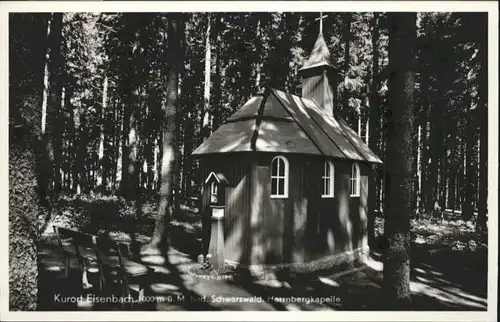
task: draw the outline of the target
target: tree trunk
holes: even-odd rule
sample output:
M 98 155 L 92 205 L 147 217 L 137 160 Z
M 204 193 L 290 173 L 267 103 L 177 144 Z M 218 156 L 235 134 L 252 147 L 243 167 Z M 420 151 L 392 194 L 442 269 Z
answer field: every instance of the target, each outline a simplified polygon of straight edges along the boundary
M 475 149 L 477 136 L 476 133 L 476 128 L 475 113 L 470 106 L 467 112 L 466 135 L 466 167 L 465 190 L 462 207 L 462 218 L 465 222 L 471 220 L 474 210 L 475 182 L 477 175 L 477 169 L 475 159 Z
M 369 135 L 370 139 L 369 144 L 370 149 L 376 154 L 379 154 L 378 144 L 380 139 L 379 136 L 380 128 L 379 124 L 380 116 L 380 99 L 378 94 L 379 78 L 379 55 L 378 44 L 380 35 L 379 32 L 379 13 L 374 12 L 372 23 L 372 37 L 373 55 L 372 76 L 370 94 L 369 127 L 370 132 Z M 377 169 L 373 169 L 370 178 L 368 197 L 369 212 L 368 223 L 368 242 L 370 247 L 375 246 L 375 228 L 374 224 L 376 215 L 375 211 L 376 207 L 377 189 L 377 179 L 378 173 Z
M 47 151 L 53 165 L 51 177 L 52 177 L 54 184 L 53 188 L 55 192 L 59 192 L 61 188 L 60 163 L 61 163 L 61 134 L 59 122 L 62 92 L 62 72 L 63 58 L 61 54 L 62 23 L 63 13 L 53 13 L 50 25 L 50 32 L 48 37 L 49 43 L 49 59 L 47 65 L 48 88 L 47 93 L 46 110 L 46 116 L 42 111 L 42 132 L 46 146 Z
M 61 95 L 61 116 L 59 125 L 61 130 L 61 165 L 60 163 L 62 179 L 61 185 L 61 189 L 67 193 L 69 192 L 69 172 L 70 174 L 69 163 L 70 159 L 69 154 L 70 149 L 67 131 L 67 119 L 65 116 L 68 111 L 68 101 L 67 97 L 68 93 L 66 87 L 62 87 Z
M 388 150 L 387 167 L 389 182 L 388 194 L 386 206 L 385 234 L 388 244 L 384 260 L 384 292 L 388 307 L 392 309 L 400 309 L 409 308 L 410 300 L 410 221 L 413 173 L 413 146 L 415 67 L 416 17 L 416 13 L 389 13 L 389 63 L 391 74 L 389 81 L 389 104 L 388 135 Z
M 151 194 L 153 189 L 154 171 L 155 145 L 156 131 L 156 127 L 152 125 L 154 125 L 156 120 L 154 119 L 155 113 L 151 110 L 157 108 L 154 100 L 157 94 L 150 89 L 150 92 L 148 96 L 148 114 L 147 121 L 151 128 L 147 133 L 147 137 L 145 139 L 145 151 L 144 149 L 146 164 L 147 162 L 147 184 L 146 189 L 149 195 Z
M 76 141 L 75 147 L 76 151 L 75 154 L 74 178 L 76 193 L 79 194 L 83 191 L 81 190 L 86 188 L 86 176 L 85 165 L 84 161 L 87 159 L 86 148 L 86 142 L 84 133 L 85 125 L 85 118 L 80 115 L 81 107 L 77 108 L 77 113 L 75 125 Z
M 439 166 L 439 154 L 441 151 L 442 142 L 441 144 L 442 136 L 440 126 L 437 122 L 439 122 L 440 117 L 437 112 L 438 108 L 436 105 L 431 107 L 431 124 L 430 145 L 430 149 L 429 153 L 430 159 L 428 177 L 429 195 L 427 201 L 426 210 L 431 211 L 434 204 L 439 198 L 438 190 Z
M 117 190 L 119 189 L 119 183 L 122 179 L 121 174 L 122 176 L 122 152 L 123 144 L 122 146 L 123 140 L 122 141 L 123 133 L 123 106 L 120 100 L 115 103 L 115 112 L 114 137 L 115 144 L 114 157 L 114 179 L 113 177 L 114 183 L 114 189 Z
M 37 187 L 33 184 L 37 179 L 34 148 L 27 142 L 31 140 L 28 136 L 9 141 L 9 287 L 9 294 L 10 310 L 35 310 L 37 306 L 38 273 L 37 268 L 37 244 L 38 240 L 37 223 L 39 213 L 37 193 Z
M 259 92 L 260 91 L 261 83 L 261 49 L 262 46 L 261 41 L 262 43 L 261 34 L 261 19 L 260 17 L 261 13 L 253 13 L 258 16 L 257 17 L 256 29 L 255 46 L 255 56 L 256 54 L 255 61 L 255 92 Z
M 184 149 L 183 168 L 184 182 L 183 180 L 184 190 L 184 194 L 187 201 L 189 201 L 192 195 L 192 173 L 192 159 L 191 155 L 193 148 L 193 139 L 194 141 L 193 132 L 193 123 L 192 119 L 193 117 L 193 113 L 191 104 L 186 104 L 184 107 L 186 108 L 185 113 L 186 113 L 186 117 L 184 121 Z
M 487 222 L 488 206 L 487 202 L 488 194 L 488 109 L 488 54 L 488 41 L 486 37 L 487 33 L 486 31 L 488 23 L 488 16 L 484 14 L 484 19 L 480 21 L 483 25 L 483 31 L 480 40 L 480 48 L 478 54 L 478 59 L 481 65 L 481 68 L 478 75 L 479 79 L 478 94 L 479 92 L 478 112 L 479 134 L 480 145 L 479 150 L 479 173 L 478 206 L 478 215 L 476 223 L 476 231 L 481 233 L 486 231 L 487 227 Z
M 344 13 L 343 21 L 344 25 L 344 32 L 343 30 L 344 36 L 345 45 L 344 52 L 344 84 L 342 96 L 342 101 L 343 113 L 346 117 L 347 122 L 354 128 L 353 121 L 352 112 L 349 107 L 349 90 L 347 87 L 347 80 L 349 76 L 350 68 L 350 47 L 351 29 L 352 13 L 348 12 L 349 13 Z
M 102 105 L 100 131 L 99 141 L 98 156 L 98 166 L 99 164 L 97 179 L 97 187 L 102 186 L 104 189 L 106 184 L 104 178 L 105 167 L 104 163 L 105 135 L 104 133 L 105 129 L 105 125 L 107 117 L 106 118 L 107 112 L 107 98 L 108 82 L 108 78 L 105 74 L 103 84 Z
M 210 125 L 210 121 L 211 117 L 210 112 L 210 98 L 211 76 L 211 40 L 210 42 L 211 34 L 211 17 L 209 12 L 208 18 L 206 34 L 205 53 L 205 67 L 204 90 L 204 106 L 202 114 L 202 122 L 201 129 L 203 141 L 209 137 L 211 132 Z
M 70 152 L 72 161 L 74 160 L 71 164 L 71 191 L 73 194 L 77 192 L 77 183 L 79 182 L 78 177 L 78 166 L 80 162 L 77 158 L 79 149 L 78 150 L 79 144 L 79 123 L 76 118 L 79 117 L 75 112 L 75 106 L 71 105 L 70 97 L 68 94 L 68 100 L 70 111 L 70 142 L 71 148 Z
M 128 107 L 131 111 L 127 120 L 128 124 L 127 149 L 127 171 L 126 169 L 127 177 L 127 183 L 125 187 L 124 193 L 124 197 L 129 200 L 134 200 L 138 181 L 139 170 L 140 170 L 137 163 L 138 159 L 138 114 L 137 112 L 138 108 L 136 105 L 138 104 L 137 99 L 138 99 L 136 90 L 133 86 L 133 91 L 131 94 L 132 99 Z
M 177 100 L 175 114 L 174 146 L 175 150 L 174 169 L 173 174 L 175 179 L 173 188 L 175 189 L 174 209 L 176 212 L 180 212 L 181 196 L 182 198 L 181 189 L 182 180 L 185 180 L 181 172 L 183 160 L 182 152 L 181 150 L 183 141 L 182 139 L 183 115 L 184 113 L 179 101 L 179 97 L 184 97 L 183 87 L 182 86 L 184 70 L 184 58 L 185 32 L 185 24 L 178 22 L 177 27 L 178 28 L 175 32 L 178 38 L 176 47 L 174 47 L 177 52 L 175 59 L 179 61 L 176 65 L 177 79 Z M 182 15 L 179 19 L 185 19 Z
M 456 172 L 456 168 L 454 164 L 453 166 L 450 170 L 450 176 L 448 184 L 448 190 L 449 194 L 448 199 L 448 208 L 449 208 L 454 212 L 456 205 L 455 206 L 456 200 L 455 201 L 456 195 L 455 193 L 456 189 L 456 176 L 457 178 Z M 454 159 L 453 157 L 454 163 L 457 158 L 457 156 L 456 155 Z
M 457 177 L 458 181 L 457 186 L 457 199 L 456 203 L 460 211 L 463 213 L 463 203 L 465 192 L 465 178 L 466 174 L 465 153 L 465 137 L 460 138 L 460 158 L 459 163 L 460 161 L 459 169 Z M 462 113 L 461 118 L 462 119 L 461 124 L 461 132 L 465 134 L 465 113 Z
M 424 137 L 422 133 L 424 132 L 422 124 L 424 119 L 421 112 L 420 119 L 420 123 L 418 127 L 418 131 L 417 138 L 418 138 L 417 145 L 417 176 L 416 199 L 416 213 L 419 214 L 423 211 L 422 203 L 422 187 L 423 165 L 423 160 L 422 156 L 423 146 Z
M 222 60 L 221 55 L 221 46 L 223 46 L 221 34 L 221 17 L 219 13 L 215 17 L 214 27 L 214 31 L 216 42 L 215 51 L 215 70 L 213 82 L 213 86 L 212 103 L 214 107 L 213 110 L 213 121 L 212 128 L 217 129 L 222 123 L 222 86 L 221 63 Z
M 40 205 L 49 205 L 46 198 L 49 179 L 52 174 L 51 167 L 45 148 L 45 143 L 41 140 L 41 110 L 44 86 L 44 73 L 46 46 L 45 38 L 50 14 L 10 13 L 9 19 L 9 174 L 9 310 L 37 310 L 38 287 L 37 244 L 40 233 L 49 219 L 49 213 Z
M 128 138 L 129 132 L 129 128 L 130 124 L 129 122 L 132 112 L 130 109 L 131 92 L 132 88 L 130 81 L 126 81 L 126 85 L 124 88 L 124 98 L 122 123 L 122 127 L 121 154 L 121 174 L 120 189 L 123 196 L 127 195 L 128 191 L 129 183 L 130 179 L 128 173 L 129 147 Z
M 422 201 L 420 207 L 419 212 L 424 212 L 431 209 L 434 202 L 433 195 L 433 178 L 431 178 L 432 172 L 435 160 L 432 156 L 433 151 L 432 144 L 433 144 L 431 140 L 435 138 L 431 135 L 432 129 L 432 113 L 433 110 L 430 105 L 429 90 L 430 84 L 429 69 L 428 62 L 421 57 L 421 85 L 422 107 L 421 121 L 422 129 L 422 152 L 421 156 L 422 184 L 421 197 Z
M 179 31 L 184 29 L 179 25 L 183 23 L 181 14 L 170 14 L 168 18 L 168 25 L 167 29 L 168 35 L 168 60 L 170 67 L 168 72 L 167 89 L 167 101 L 165 111 L 165 120 L 162 132 L 162 147 L 161 172 L 158 213 L 153 234 L 150 245 L 157 248 L 167 249 L 169 245 L 168 228 L 170 224 L 171 216 L 171 205 L 169 205 L 171 198 L 171 184 L 173 168 L 175 167 L 174 161 L 175 159 L 174 136 L 176 125 L 176 119 L 175 117 L 178 103 L 177 98 L 178 93 L 179 57 L 178 59 L 180 40 Z
M 447 175 L 448 167 L 449 167 L 447 158 L 446 153 L 446 151 L 443 151 L 443 155 L 441 157 L 440 167 L 439 174 L 440 181 L 439 182 L 439 204 L 443 209 L 444 210 L 446 206 L 447 202 L 446 188 L 447 186 Z M 447 146 L 447 144 L 444 145 Z
M 49 61 L 50 49 L 47 49 L 46 60 L 44 67 L 43 83 L 43 87 L 41 107 L 41 124 L 40 128 L 42 136 L 46 136 L 47 112 L 48 98 L 50 90 L 49 77 Z M 47 27 L 47 38 L 49 38 L 51 29 L 50 26 L 52 21 L 49 21 Z M 48 145 L 47 148 L 53 148 Z

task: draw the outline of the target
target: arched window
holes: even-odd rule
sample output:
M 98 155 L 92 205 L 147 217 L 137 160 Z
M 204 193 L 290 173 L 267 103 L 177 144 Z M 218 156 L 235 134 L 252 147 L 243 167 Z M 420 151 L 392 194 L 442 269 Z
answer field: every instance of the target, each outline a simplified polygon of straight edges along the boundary
M 323 174 L 322 177 L 323 187 L 322 198 L 333 198 L 334 196 L 334 166 L 332 162 L 327 160 L 324 164 Z
M 360 171 L 359 166 L 357 163 L 353 163 L 352 167 L 351 182 L 351 191 L 350 196 L 352 197 L 356 197 L 360 196 Z
M 272 159 L 271 166 L 271 198 L 284 198 L 288 197 L 288 189 L 289 167 L 288 160 L 283 156 L 278 156 Z

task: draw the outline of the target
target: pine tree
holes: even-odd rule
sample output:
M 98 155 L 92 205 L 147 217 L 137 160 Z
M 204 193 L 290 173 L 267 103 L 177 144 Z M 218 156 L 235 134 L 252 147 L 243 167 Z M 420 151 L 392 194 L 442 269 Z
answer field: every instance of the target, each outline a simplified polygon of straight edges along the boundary
M 378 92 L 380 82 L 379 75 L 379 55 L 378 44 L 380 35 L 379 28 L 379 14 L 374 12 L 372 20 L 372 41 L 373 53 L 372 74 L 370 94 L 369 127 L 369 147 L 377 156 L 379 152 L 378 146 L 380 138 L 379 137 L 380 127 L 379 123 L 380 117 L 380 100 Z M 378 171 L 373 170 L 370 179 L 368 197 L 369 195 L 369 207 L 368 236 L 369 245 L 374 246 L 375 234 L 374 228 L 377 192 L 376 194 Z
M 478 42 L 479 46 L 477 55 L 480 66 L 478 78 L 479 98 L 478 108 L 479 128 L 479 176 L 478 215 L 476 225 L 476 230 L 481 233 L 485 232 L 487 228 L 487 221 L 488 205 L 487 201 L 488 195 L 488 41 L 487 36 L 488 16 L 484 14 L 478 14 L 477 17 L 481 30 Z
M 46 123 L 42 125 L 42 129 L 50 156 L 53 161 L 53 172 L 52 176 L 54 180 L 54 191 L 60 192 L 61 188 L 61 177 L 60 173 L 61 155 L 61 128 L 60 123 L 62 88 L 62 77 L 63 57 L 61 53 L 63 13 L 53 13 L 50 25 L 49 44 L 48 78 L 49 84 L 47 102 L 47 112 Z
M 44 86 L 44 77 L 45 55 L 47 48 L 46 33 L 50 15 L 42 14 L 10 13 L 9 18 L 10 33 L 9 38 L 9 55 L 10 65 L 9 90 L 10 94 L 9 105 L 9 294 L 9 310 L 33 310 L 37 309 L 38 285 L 37 254 L 39 237 L 50 217 L 47 206 L 51 206 L 48 194 L 52 172 L 51 163 L 42 137 L 41 124 L 41 109 Z
M 211 116 L 210 112 L 211 108 L 210 103 L 211 77 L 212 70 L 211 69 L 211 62 L 212 58 L 211 51 L 211 36 L 212 34 L 211 29 L 212 25 L 211 18 L 211 14 L 207 14 L 207 24 L 205 44 L 205 67 L 204 90 L 204 105 L 201 118 L 202 120 L 201 128 L 203 140 L 207 139 L 210 135 L 211 131 L 210 124 Z
M 170 223 L 172 207 L 171 202 L 171 197 L 172 191 L 171 186 L 173 173 L 175 170 L 175 148 L 174 144 L 175 122 L 175 116 L 178 104 L 178 99 L 177 95 L 178 91 L 179 61 L 179 50 L 181 39 L 179 31 L 184 29 L 179 25 L 184 23 L 182 14 L 169 14 L 167 23 L 168 45 L 168 51 L 167 51 L 169 66 L 167 82 L 167 100 L 165 108 L 165 120 L 162 132 L 162 147 L 163 151 L 161 163 L 161 177 L 158 212 L 152 239 L 150 244 L 154 247 L 166 248 L 169 244 L 168 229 Z
M 389 81 L 388 149 L 387 168 L 389 182 L 387 199 L 385 208 L 386 212 L 384 231 L 388 244 L 384 260 L 384 290 L 388 306 L 392 308 L 407 308 L 410 302 L 410 224 L 411 202 L 413 174 L 413 141 L 415 66 L 416 13 L 389 13 L 389 63 L 391 74 Z

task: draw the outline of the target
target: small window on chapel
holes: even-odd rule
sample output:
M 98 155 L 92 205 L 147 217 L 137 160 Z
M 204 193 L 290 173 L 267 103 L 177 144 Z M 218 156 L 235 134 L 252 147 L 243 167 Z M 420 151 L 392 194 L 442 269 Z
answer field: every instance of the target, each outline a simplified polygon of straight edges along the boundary
M 272 160 L 271 165 L 271 198 L 287 198 L 288 196 L 289 167 L 288 160 L 283 156 L 277 156 Z
M 360 195 L 360 171 L 359 166 L 357 163 L 353 163 L 352 167 L 351 182 L 351 189 L 350 196 L 353 197 L 359 197 Z
M 322 194 L 322 198 L 333 198 L 334 196 L 334 167 L 332 162 L 327 160 L 324 164 L 323 174 L 322 177 L 323 189 Z

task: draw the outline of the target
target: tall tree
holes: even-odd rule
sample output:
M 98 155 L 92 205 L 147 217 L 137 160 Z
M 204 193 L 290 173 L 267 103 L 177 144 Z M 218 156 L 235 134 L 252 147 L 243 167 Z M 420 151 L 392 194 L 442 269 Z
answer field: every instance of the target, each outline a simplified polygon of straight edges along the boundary
M 138 175 L 138 171 L 136 163 L 137 159 L 138 121 L 138 112 L 139 78 L 137 74 L 139 69 L 138 62 L 140 58 L 140 33 L 139 26 L 141 22 L 137 15 L 130 13 L 126 13 L 119 16 L 114 27 L 118 29 L 115 36 L 118 44 L 115 52 L 108 54 L 112 57 L 116 53 L 121 52 L 117 59 L 120 70 L 121 92 L 123 96 L 124 110 L 123 119 L 121 169 L 121 176 L 120 189 L 123 196 L 127 199 L 133 199 L 135 190 L 136 178 Z
M 351 31 L 352 13 L 346 12 L 343 17 L 343 36 L 345 44 L 344 51 L 344 63 L 343 70 L 344 68 L 343 82 L 342 103 L 343 113 L 347 118 L 348 124 L 354 124 L 351 116 L 349 105 L 349 98 L 348 79 L 350 75 L 350 63 L 351 57 L 350 53 L 351 43 Z
M 380 100 L 378 92 L 378 88 L 380 83 L 379 76 L 379 55 L 378 44 L 380 36 L 379 27 L 379 13 L 375 12 L 373 15 L 371 28 L 372 28 L 372 48 L 373 53 L 372 74 L 370 94 L 369 127 L 369 147 L 375 154 L 379 155 L 378 143 L 379 145 L 380 119 Z M 368 241 L 370 246 L 374 246 L 375 233 L 374 226 L 377 192 L 377 179 L 379 175 L 377 169 L 374 169 L 370 178 L 369 189 L 369 212 L 370 210 L 368 225 Z
M 463 193 L 464 191 L 464 197 L 462 207 L 462 219 L 466 221 L 470 220 L 473 216 L 474 208 L 474 203 L 476 187 L 477 171 L 476 153 L 477 139 L 477 126 L 475 116 L 476 112 L 473 108 L 472 99 L 468 105 L 466 116 L 466 152 L 465 150 L 466 158 L 466 169 Z
M 47 64 L 48 80 L 48 91 L 46 115 L 42 115 L 42 133 L 45 137 L 48 152 L 53 164 L 53 172 L 52 176 L 54 180 L 54 190 L 58 192 L 61 188 L 61 177 L 60 173 L 61 155 L 61 145 L 60 116 L 62 89 L 62 77 L 63 57 L 61 53 L 61 43 L 63 16 L 63 13 L 53 13 L 50 25 L 50 31 L 48 39 L 49 47 L 49 59 Z
M 184 114 L 184 106 L 182 103 L 183 97 L 183 83 L 185 71 L 184 60 L 185 38 L 185 29 L 184 16 L 181 16 L 181 23 L 178 24 L 176 33 L 178 38 L 178 43 L 176 46 L 177 53 L 176 58 L 178 60 L 177 65 L 178 90 L 177 107 L 175 117 L 176 126 L 174 134 L 175 138 L 174 143 L 175 150 L 174 163 L 174 179 L 173 188 L 175 192 L 174 199 L 174 209 L 176 212 L 180 211 L 181 201 L 181 196 L 186 197 L 181 193 L 183 181 L 187 178 L 182 172 L 183 166 L 183 152 L 185 149 L 183 138 L 183 130 L 185 118 L 183 118 Z
M 106 185 L 106 178 L 105 174 L 106 170 L 106 164 L 104 163 L 105 137 L 105 126 L 107 119 L 107 111 L 108 89 L 108 78 L 105 74 L 102 87 L 102 103 L 100 131 L 98 151 L 98 157 L 99 167 L 97 179 L 97 186 L 103 186 L 104 189 Z
M 46 33 L 50 15 L 42 14 L 10 13 L 9 18 L 9 118 L 9 281 L 9 310 L 33 310 L 37 309 L 38 285 L 37 256 L 39 235 L 48 221 L 50 213 L 45 206 L 49 205 L 47 197 L 52 168 L 42 140 L 41 123 L 41 109 L 44 86 L 44 73 L 46 46 Z
M 168 228 L 170 224 L 171 214 L 172 209 L 171 200 L 172 188 L 171 190 L 172 175 L 175 170 L 175 140 L 174 136 L 176 124 L 175 116 L 178 104 L 178 93 L 179 59 L 179 50 L 181 43 L 182 35 L 178 31 L 185 29 L 179 25 L 184 23 L 182 14 L 177 13 L 175 14 L 169 14 L 167 22 L 168 47 L 167 56 L 169 67 L 167 78 L 167 99 L 165 109 L 165 115 L 164 124 L 162 128 L 162 150 L 161 171 L 158 212 L 154 230 L 150 245 L 156 248 L 161 248 L 165 249 L 169 246 Z
M 480 66 L 478 78 L 479 98 L 478 108 L 479 128 L 479 139 L 480 143 L 479 152 L 479 178 L 478 201 L 478 215 L 476 223 L 476 230 L 483 233 L 487 227 L 487 219 L 488 207 L 487 203 L 488 193 L 488 41 L 487 37 L 488 19 L 488 14 L 478 14 L 477 16 L 479 25 L 482 29 L 479 34 L 479 46 L 477 55 Z
M 261 26 L 262 18 L 262 13 L 254 13 L 253 19 L 255 23 L 255 62 L 254 60 L 255 68 L 255 92 L 259 92 L 261 85 L 261 75 L 262 59 L 261 55 L 262 49 L 262 30 Z
M 131 83 L 129 97 L 128 106 L 124 107 L 130 110 L 128 120 L 124 120 L 128 122 L 127 145 L 127 151 L 126 155 L 127 159 L 127 183 L 123 192 L 125 197 L 131 199 L 135 198 L 138 185 L 140 167 L 138 163 L 139 157 L 139 138 L 140 108 L 140 103 L 139 98 L 141 85 L 138 73 L 139 73 L 142 56 L 140 53 L 141 47 L 141 35 L 139 30 L 131 30 L 134 35 L 133 42 L 131 48 L 132 66 L 132 73 L 128 75 L 130 83 Z M 129 17 L 126 22 L 131 23 L 134 17 Z
M 215 68 L 213 80 L 212 100 L 213 112 L 213 119 L 212 128 L 217 129 L 221 124 L 222 100 L 222 70 L 221 66 L 222 62 L 221 51 L 222 44 L 221 39 L 221 35 L 223 31 L 223 26 L 221 20 L 223 15 L 219 14 L 214 15 L 214 22 L 213 31 L 215 43 L 215 53 L 214 62 Z
M 384 290 L 388 304 L 393 308 L 406 308 L 411 301 L 410 296 L 410 221 L 413 174 L 413 140 L 415 67 L 416 13 L 389 13 L 388 19 L 389 29 L 389 65 L 390 69 L 389 88 L 389 116 L 387 128 L 388 132 L 388 154 L 386 171 L 388 172 L 388 190 L 385 210 L 386 214 L 384 230 L 388 245 L 384 259 Z
M 207 19 L 207 24 L 205 44 L 205 68 L 204 89 L 204 93 L 203 97 L 204 99 L 204 103 L 201 120 L 202 119 L 201 129 L 203 140 L 209 137 L 211 132 L 210 125 L 211 116 L 210 109 L 210 100 L 211 78 L 211 61 L 212 57 L 211 52 L 211 24 L 212 26 L 211 18 L 211 14 L 208 14 Z

